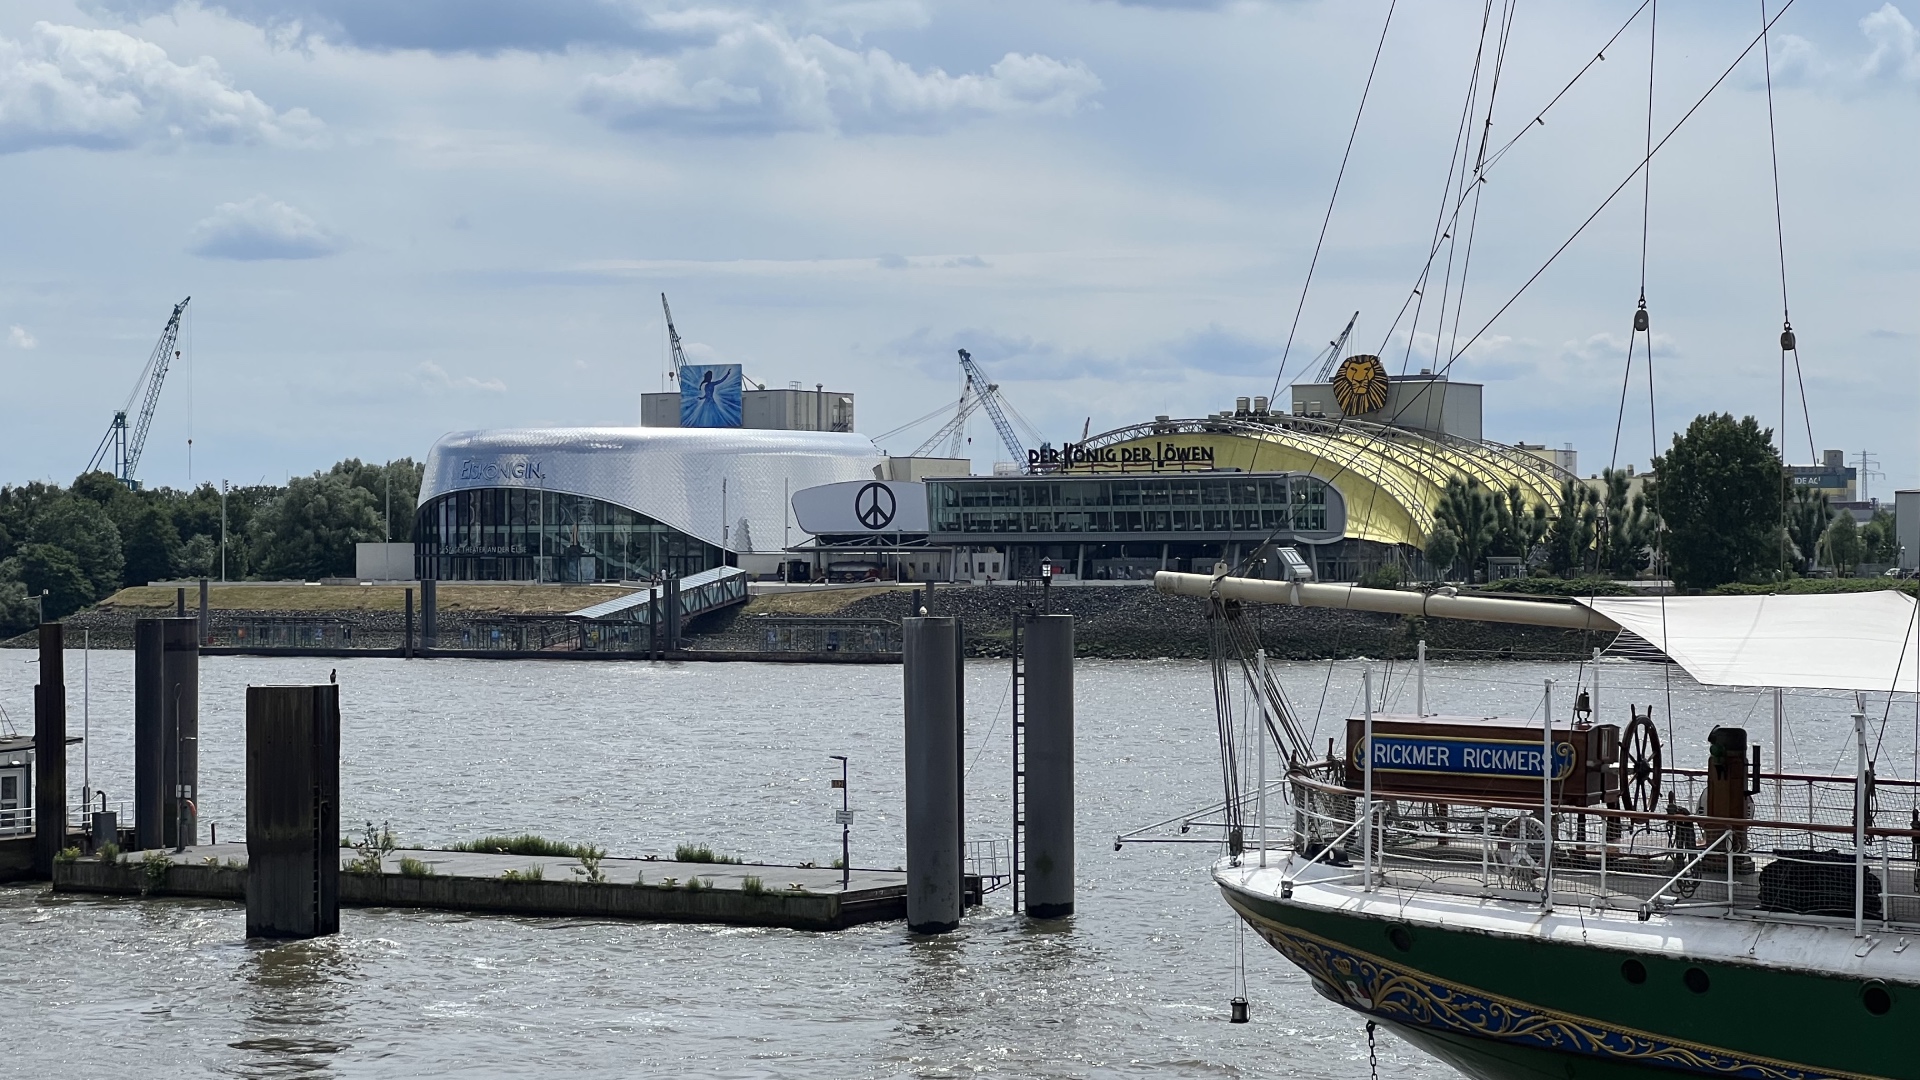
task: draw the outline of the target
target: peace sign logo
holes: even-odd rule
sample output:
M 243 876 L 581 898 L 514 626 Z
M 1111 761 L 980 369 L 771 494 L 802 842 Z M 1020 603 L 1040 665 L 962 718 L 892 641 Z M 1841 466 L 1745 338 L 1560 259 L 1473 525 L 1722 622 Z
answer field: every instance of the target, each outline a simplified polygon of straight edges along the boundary
M 891 523 L 895 516 L 897 508 L 896 498 L 890 489 L 882 482 L 869 482 L 856 493 L 854 504 L 855 514 L 863 525 L 869 529 L 878 530 Z

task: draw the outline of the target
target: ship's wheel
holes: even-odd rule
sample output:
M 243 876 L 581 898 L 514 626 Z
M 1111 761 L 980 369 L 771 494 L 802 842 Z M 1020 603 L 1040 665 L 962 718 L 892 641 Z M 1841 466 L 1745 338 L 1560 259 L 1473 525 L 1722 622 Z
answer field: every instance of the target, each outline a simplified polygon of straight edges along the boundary
M 1622 803 L 1624 809 L 1649 813 L 1658 812 L 1663 772 L 1662 751 L 1659 735 L 1650 715 L 1636 714 L 1625 731 L 1621 746 L 1622 770 Z

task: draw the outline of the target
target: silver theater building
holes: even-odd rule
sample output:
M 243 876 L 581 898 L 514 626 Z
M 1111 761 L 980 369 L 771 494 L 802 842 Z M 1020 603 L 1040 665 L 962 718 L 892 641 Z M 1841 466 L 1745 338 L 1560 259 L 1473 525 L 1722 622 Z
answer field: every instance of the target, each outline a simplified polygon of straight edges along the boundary
M 648 580 L 662 574 L 685 576 L 728 564 L 759 574 L 778 574 L 784 549 L 812 538 L 797 528 L 788 505 L 793 490 L 874 476 L 882 457 L 868 438 L 852 432 L 852 395 L 790 389 L 745 392 L 746 417 L 793 427 L 679 427 L 668 411 L 654 405 L 643 409 L 650 426 L 510 429 L 456 432 L 442 437 L 428 453 L 417 512 L 415 539 L 416 572 L 421 579 L 458 581 L 596 582 Z M 794 397 L 793 401 L 757 401 L 759 395 Z

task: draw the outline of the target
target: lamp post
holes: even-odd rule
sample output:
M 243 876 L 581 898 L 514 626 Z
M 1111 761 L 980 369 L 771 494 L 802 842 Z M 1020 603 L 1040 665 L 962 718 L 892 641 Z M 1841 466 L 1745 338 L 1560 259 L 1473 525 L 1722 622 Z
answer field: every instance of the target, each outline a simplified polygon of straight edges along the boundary
M 843 893 L 850 887 L 850 827 L 853 817 L 849 802 L 848 781 L 848 756 L 835 754 L 829 757 L 839 762 L 842 770 L 841 778 L 831 781 L 830 787 L 842 790 L 842 808 L 836 812 L 835 819 L 842 827 L 842 883 Z
M 45 599 L 49 594 L 51 590 L 43 589 L 38 595 L 34 595 L 28 589 L 28 595 L 36 604 L 37 616 L 36 623 L 43 623 L 46 621 L 44 617 L 44 603 Z
M 1040 564 L 1040 570 L 1043 593 L 1043 614 L 1050 614 L 1050 585 L 1053 572 L 1051 557 L 1043 557 Z
M 224 584 L 227 579 L 226 557 L 228 540 L 227 513 L 227 498 L 229 491 L 229 483 L 224 478 L 221 483 L 221 529 L 220 554 L 221 580 Z

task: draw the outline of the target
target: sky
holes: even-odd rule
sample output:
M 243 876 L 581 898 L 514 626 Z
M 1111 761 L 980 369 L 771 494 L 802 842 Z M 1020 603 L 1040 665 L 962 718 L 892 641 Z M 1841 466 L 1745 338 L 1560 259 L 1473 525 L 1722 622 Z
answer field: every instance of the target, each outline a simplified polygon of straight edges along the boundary
M 968 348 L 1023 417 L 1055 444 L 1164 415 L 1201 416 L 1299 378 L 1356 309 L 1355 350 L 1485 384 L 1486 437 L 1578 448 L 1582 472 L 1646 462 L 1698 413 L 1722 410 L 1780 427 L 1782 279 L 1800 351 L 1786 406 L 1787 457 L 1806 462 L 1815 448 L 1875 455 L 1874 494 L 1920 485 L 1920 211 L 1920 1 L 1797 0 L 1770 34 L 1779 234 L 1762 52 L 1760 0 L 1660 5 L 1628 1 L 1417 0 L 1387 0 L 940 2 L 933 0 L 715 0 L 17 0 L 0 8 L 0 483 L 72 479 L 128 399 L 173 304 L 191 294 L 180 360 L 168 375 L 139 474 L 147 484 L 280 482 L 344 459 L 420 458 L 446 432 L 492 426 L 637 424 L 639 393 L 665 388 L 664 291 L 693 360 L 743 364 L 750 379 L 854 392 L 860 431 L 886 433 L 958 397 L 957 348 Z M 1507 145 L 1464 203 L 1447 185 L 1464 114 L 1468 156 Z M 1621 403 L 1633 313 L 1642 291 L 1642 208 L 1654 393 L 1642 341 Z M 972 425 L 970 453 L 983 470 L 1000 453 L 985 419 Z M 936 429 L 938 418 L 880 443 L 905 454 Z M 1664 142 L 1643 181 L 1651 45 L 1653 140 Z M 1423 282 L 1437 230 L 1451 234 Z M 1420 318 L 1398 317 L 1419 286 Z

